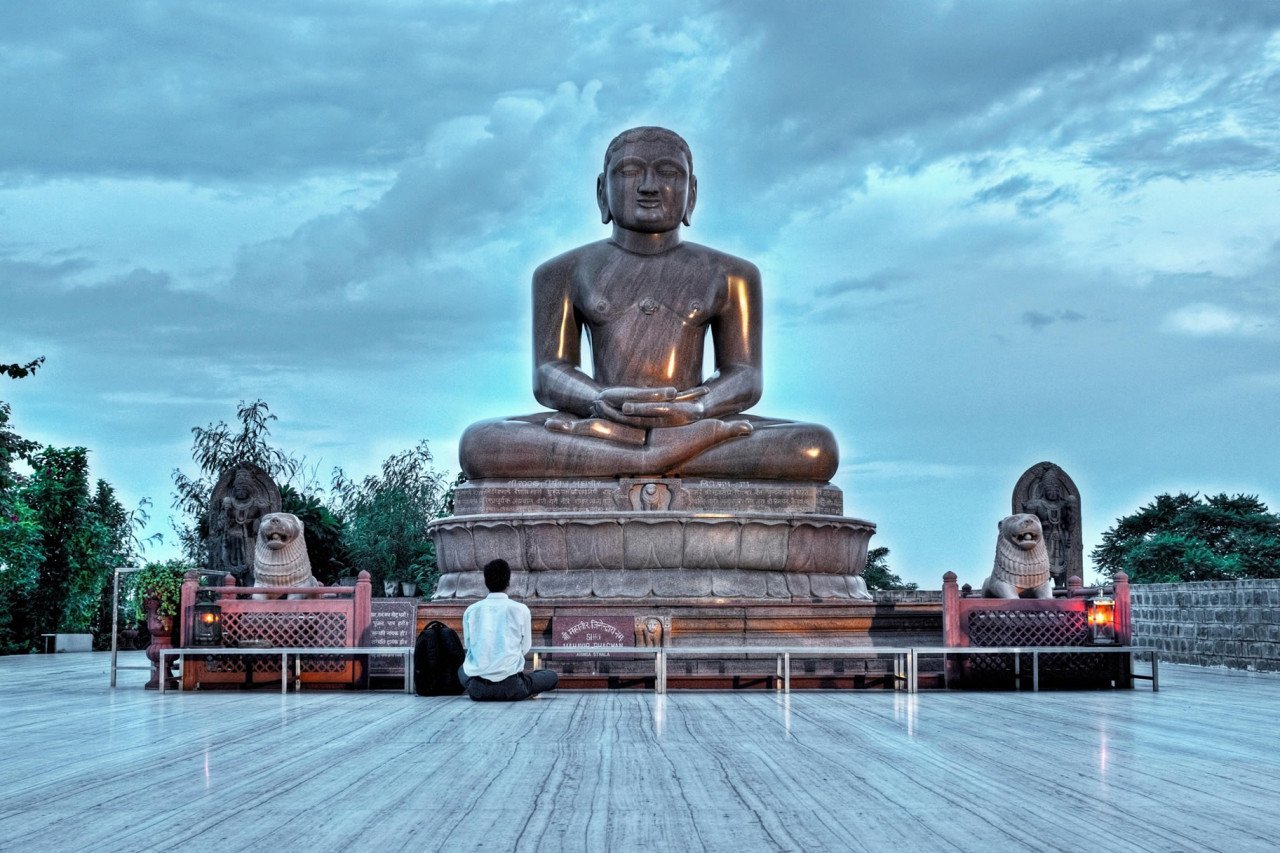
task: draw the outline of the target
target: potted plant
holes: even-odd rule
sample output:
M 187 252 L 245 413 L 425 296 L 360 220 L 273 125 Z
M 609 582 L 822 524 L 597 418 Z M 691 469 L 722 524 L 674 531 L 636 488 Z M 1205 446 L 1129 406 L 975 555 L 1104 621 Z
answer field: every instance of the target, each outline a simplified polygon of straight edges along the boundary
M 439 571 L 433 560 L 420 559 L 409 568 L 409 580 L 414 587 L 414 591 L 405 593 L 411 595 L 416 594 L 425 597 L 430 597 L 434 591 L 439 578 Z
M 152 661 L 152 676 L 144 688 L 158 689 L 160 682 L 159 654 L 162 649 L 173 647 L 172 634 L 174 620 L 179 611 L 183 579 L 190 566 L 176 559 L 164 562 L 151 562 L 132 575 L 134 605 L 136 614 L 140 619 L 145 618 L 151 637 L 151 644 L 147 649 L 147 657 Z M 171 673 L 165 672 L 165 678 L 172 679 Z

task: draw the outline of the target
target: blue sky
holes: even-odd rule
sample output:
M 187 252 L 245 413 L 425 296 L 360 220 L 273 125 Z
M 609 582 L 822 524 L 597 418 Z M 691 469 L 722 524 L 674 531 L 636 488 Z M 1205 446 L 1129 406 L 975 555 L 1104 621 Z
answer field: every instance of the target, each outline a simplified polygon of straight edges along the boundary
M 1113 520 L 1165 490 L 1250 492 L 1280 506 L 1280 5 L 1259 2 L 883 3 L 201 3 L 9 3 L 0 13 L 0 362 L 49 358 L 38 376 L 0 386 L 20 433 L 52 444 L 89 446 L 94 475 L 110 480 L 130 504 L 147 495 L 157 504 L 153 528 L 166 531 L 172 469 L 189 466 L 190 427 L 233 417 L 237 400 L 266 399 L 279 417 L 273 435 L 326 479 L 332 466 L 367 474 L 387 455 L 429 439 L 441 468 L 456 469 L 456 437 L 475 419 L 536 410 L 530 389 L 529 276 L 539 261 L 607 234 L 595 210 L 594 183 L 607 140 L 634 124 L 668 125 L 691 142 L 701 189 L 688 238 L 756 261 L 765 277 L 766 391 L 756 413 L 827 423 L 840 439 L 847 513 L 877 522 L 894 570 L 932 589 L 947 569 L 976 584 L 986 572 L 1015 480 L 1043 459 L 1060 463 L 1083 490 L 1085 553 Z

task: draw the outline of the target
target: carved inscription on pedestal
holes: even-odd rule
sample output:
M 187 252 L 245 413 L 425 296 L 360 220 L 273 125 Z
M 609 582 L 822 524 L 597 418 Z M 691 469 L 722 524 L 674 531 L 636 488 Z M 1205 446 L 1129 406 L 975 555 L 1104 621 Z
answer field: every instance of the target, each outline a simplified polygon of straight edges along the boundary
M 839 488 L 826 484 L 762 481 L 734 481 L 707 479 L 682 480 L 678 478 L 625 478 L 577 481 L 520 479 L 492 480 L 469 483 L 458 489 L 455 495 L 455 511 L 458 516 L 524 512 L 680 511 L 713 512 L 760 512 L 835 515 L 843 514 L 843 497 Z

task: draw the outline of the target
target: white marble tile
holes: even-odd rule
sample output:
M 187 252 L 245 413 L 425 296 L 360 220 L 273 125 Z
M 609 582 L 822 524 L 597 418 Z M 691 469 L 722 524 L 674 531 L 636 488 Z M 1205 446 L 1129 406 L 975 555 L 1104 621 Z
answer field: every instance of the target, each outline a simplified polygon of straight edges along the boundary
M 556 693 L 517 705 L 474 704 L 463 698 L 427 699 L 396 693 L 207 692 L 159 695 L 141 690 L 145 672 L 121 672 L 121 688 L 110 691 L 105 654 L 0 658 L 0 848 L 7 850 L 422 850 L 838 850 L 1275 850 L 1280 844 L 1276 799 L 1280 783 L 1280 677 L 1171 666 L 1162 669 L 1162 692 L 956 693 L 829 692 L 765 693 Z

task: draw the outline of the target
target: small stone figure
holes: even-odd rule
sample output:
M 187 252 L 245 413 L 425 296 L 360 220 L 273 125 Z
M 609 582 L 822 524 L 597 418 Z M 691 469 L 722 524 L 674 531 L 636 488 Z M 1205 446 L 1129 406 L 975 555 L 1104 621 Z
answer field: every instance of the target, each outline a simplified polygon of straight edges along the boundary
M 231 572 L 241 586 L 251 585 L 253 575 L 255 547 L 260 521 L 265 515 L 281 511 L 282 500 L 279 488 L 265 470 L 250 463 L 239 463 L 223 473 L 214 487 L 208 519 L 209 534 L 208 546 L 210 570 Z
M 303 523 L 293 514 L 278 512 L 265 515 L 259 522 L 254 557 L 254 587 L 272 587 L 281 586 L 310 588 L 324 586 L 313 576 L 306 549 Z M 258 600 L 281 598 L 279 594 L 257 594 L 252 597 Z M 288 600 L 308 598 L 301 594 L 289 594 Z
M 647 617 L 636 617 L 635 624 L 635 638 L 637 646 L 646 647 L 658 647 L 663 645 L 664 624 L 662 620 L 654 615 Z
M 992 573 L 983 583 L 982 592 L 987 598 L 1053 598 L 1053 587 L 1041 524 L 1036 516 L 1028 514 L 1017 514 L 1005 518 L 998 523 L 999 534 Z
M 1069 577 L 1083 577 L 1080 501 L 1078 490 L 1062 469 L 1051 462 L 1041 462 L 1031 468 L 1019 479 L 1012 496 L 1012 512 L 1034 514 L 1041 523 L 1055 587 L 1064 588 Z

